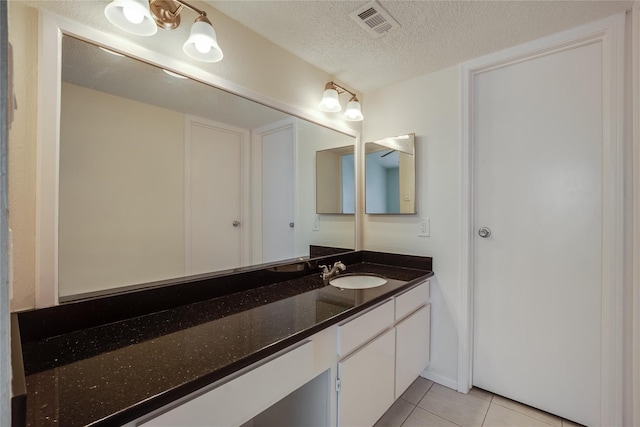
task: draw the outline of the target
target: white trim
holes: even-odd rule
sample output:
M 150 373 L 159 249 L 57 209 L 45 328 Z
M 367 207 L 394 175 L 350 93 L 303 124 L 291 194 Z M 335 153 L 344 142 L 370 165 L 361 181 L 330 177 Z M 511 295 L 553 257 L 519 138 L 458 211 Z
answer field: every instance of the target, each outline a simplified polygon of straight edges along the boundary
M 632 325 L 631 329 L 632 337 L 631 377 L 633 382 L 631 399 L 632 407 L 632 425 L 640 427 L 640 263 L 636 262 L 640 259 L 640 5 L 636 3 L 632 10 L 632 33 L 631 42 L 632 108 L 631 112 L 632 122 L 632 150 L 633 155 L 632 164 L 633 171 L 632 188 L 633 220 L 632 229 L 633 231 L 631 260 L 637 260 L 633 263 L 632 280 Z
M 364 243 L 365 193 L 364 189 L 365 183 L 364 171 L 365 159 L 365 152 L 364 143 L 360 135 L 357 135 L 354 146 L 354 155 L 355 193 L 354 197 L 355 205 L 354 207 L 355 211 L 354 217 L 355 225 L 354 250 L 357 251 L 364 249 Z
M 11 332 L 10 309 L 10 291 L 9 264 L 11 237 L 9 231 L 6 204 L 7 199 L 8 181 L 6 170 L 8 151 L 8 134 L 11 123 L 9 117 L 14 113 L 8 111 L 14 104 L 8 100 L 13 96 L 13 82 L 8 79 L 3 81 L 0 90 L 0 139 L 0 163 L 3 172 L 0 176 L 0 204 L 3 208 L 0 212 L 0 406 L 4 409 L 0 413 L 0 425 L 11 425 L 11 410 L 3 408 L 11 408 L 12 389 L 11 384 L 12 371 L 11 366 Z M 13 65 L 9 50 L 7 23 L 8 19 L 8 8 L 6 3 L 0 6 L 0 26 L 4 26 L 0 31 L 0 73 L 4 76 L 13 76 Z
M 35 262 L 36 278 L 35 288 L 36 298 L 36 307 L 46 307 L 58 304 L 58 257 L 57 245 L 58 241 L 58 197 L 59 133 L 62 39 L 64 33 L 127 55 L 151 64 L 189 76 L 193 79 L 238 95 L 294 116 L 353 137 L 358 138 L 359 132 L 346 126 L 343 122 L 331 120 L 321 116 L 313 109 L 296 108 L 217 76 L 188 62 L 184 62 L 177 58 L 161 54 L 139 45 L 126 38 L 112 34 L 108 34 L 44 10 L 39 10 L 40 23 L 38 76 L 38 131 L 36 177 L 36 258 Z
M 262 166 L 262 136 L 259 129 L 253 129 L 252 134 L 251 159 L 251 179 L 252 185 L 251 189 L 252 207 L 252 239 L 251 258 L 254 263 L 258 264 L 262 263 L 263 256 L 262 247 L 262 223 L 261 219 L 262 211 L 262 192 L 261 188 Z
M 461 214 L 461 257 L 459 337 L 457 390 L 467 392 L 472 385 L 473 326 L 473 180 L 473 148 L 472 135 L 473 77 L 479 73 L 546 55 L 592 43 L 602 43 L 603 53 L 604 150 L 603 169 L 603 267 L 601 381 L 601 425 L 622 425 L 622 360 L 623 338 L 622 332 L 623 312 L 622 308 L 623 248 L 623 169 L 622 146 L 623 128 L 624 42 L 624 13 L 473 60 L 461 65 L 461 163 L 462 167 L 461 184 L 462 199 Z
M 603 50 L 603 123 L 603 229 L 602 298 L 601 359 L 601 425 L 623 425 L 623 393 L 624 303 L 624 136 L 624 41 L 625 15 L 621 14 L 611 18 L 606 33 L 602 38 Z
M 251 179 L 254 184 L 252 188 L 252 260 L 253 264 L 259 264 L 263 262 L 263 249 L 262 198 L 263 194 L 262 187 L 263 159 L 262 155 L 263 151 L 263 139 L 265 135 L 287 129 L 292 129 L 294 139 L 293 146 L 294 169 L 292 178 L 294 182 L 294 204 L 295 208 L 293 220 L 296 224 L 299 214 L 296 201 L 299 193 L 298 182 L 297 153 L 297 144 L 298 140 L 297 121 L 294 117 L 290 117 L 252 130 L 252 155 L 251 163 L 252 175 Z M 295 252 L 298 233 L 294 227 L 293 243 Z
M 184 122 L 185 126 L 184 132 L 185 136 L 184 182 L 185 220 L 184 228 L 185 232 L 185 275 L 193 274 L 190 270 L 190 202 L 191 198 L 190 187 L 190 178 L 191 164 L 190 160 L 191 142 L 191 125 L 195 124 L 206 127 L 237 135 L 241 138 L 240 161 L 242 173 L 240 179 L 240 219 L 241 224 L 240 231 L 241 266 L 251 265 L 251 201 L 250 196 L 251 192 L 250 179 L 251 139 L 249 130 L 191 115 L 185 114 Z
M 460 69 L 461 87 L 461 144 L 460 148 L 461 158 L 461 221 L 460 290 L 458 350 L 458 383 L 456 388 L 459 392 L 468 393 L 472 385 L 473 324 L 473 296 L 472 275 L 473 221 L 473 193 L 472 189 L 473 165 L 472 159 L 473 157 L 470 131 L 472 123 L 470 109 L 467 103 L 470 98 L 472 72 L 470 68 L 463 64 Z
M 456 390 L 458 382 L 454 379 L 444 376 L 431 370 L 427 368 L 419 375 L 422 377 L 446 387 Z
M 38 97 L 37 112 L 38 120 L 36 170 L 36 220 L 35 239 L 36 243 L 35 264 L 35 300 L 36 308 L 58 305 L 58 187 L 60 106 L 61 76 L 61 49 L 62 31 L 56 23 L 40 13 L 40 28 L 38 68 Z

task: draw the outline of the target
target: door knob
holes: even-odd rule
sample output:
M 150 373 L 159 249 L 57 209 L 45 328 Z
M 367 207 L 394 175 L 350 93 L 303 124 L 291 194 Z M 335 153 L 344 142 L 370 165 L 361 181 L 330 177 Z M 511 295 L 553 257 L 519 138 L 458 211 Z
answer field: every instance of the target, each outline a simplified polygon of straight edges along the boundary
M 239 227 L 241 223 L 240 222 L 236 220 L 237 221 L 233 221 L 232 225 L 234 226 L 232 227 Z
M 487 227 L 483 227 L 478 230 L 479 237 L 486 238 L 490 236 L 491 234 L 491 230 Z

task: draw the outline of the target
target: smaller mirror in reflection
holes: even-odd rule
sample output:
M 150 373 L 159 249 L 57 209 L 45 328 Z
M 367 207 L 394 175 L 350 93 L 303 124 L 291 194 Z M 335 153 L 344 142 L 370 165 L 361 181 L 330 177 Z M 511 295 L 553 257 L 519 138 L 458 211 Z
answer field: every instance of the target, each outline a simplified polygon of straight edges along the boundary
M 355 182 L 354 159 L 354 145 L 318 151 L 316 153 L 316 213 L 321 214 L 355 214 Z
M 365 143 L 365 214 L 416 214 L 415 195 L 415 185 L 416 181 L 415 166 L 415 134 L 407 134 Z

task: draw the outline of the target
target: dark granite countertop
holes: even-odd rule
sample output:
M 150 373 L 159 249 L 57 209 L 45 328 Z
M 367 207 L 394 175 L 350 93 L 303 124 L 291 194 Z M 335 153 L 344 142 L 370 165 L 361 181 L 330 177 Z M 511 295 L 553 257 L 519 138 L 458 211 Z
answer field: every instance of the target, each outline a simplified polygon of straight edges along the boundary
M 432 275 L 430 258 L 399 256 L 384 257 L 377 253 L 358 252 L 348 256 L 339 256 L 348 266 L 348 272 L 369 272 L 385 276 L 389 281 L 386 285 L 366 290 L 341 290 L 325 284 L 316 271 L 299 272 L 292 278 L 251 288 L 210 298 L 110 321 L 80 321 L 75 329 L 63 319 L 71 317 L 68 312 L 84 308 L 71 305 L 65 313 L 64 306 L 37 315 L 38 310 L 18 315 L 26 383 L 26 426 L 45 426 L 120 425 L 137 418 L 271 355 L 419 282 Z M 61 329 L 53 328 L 46 334 L 26 330 L 52 319 L 60 319 Z M 125 297 L 130 298 L 153 297 L 151 290 Z M 88 302 L 93 308 L 107 302 L 101 300 Z M 243 273 L 244 279 L 256 279 L 254 273 Z M 333 262 L 335 257 L 324 257 L 323 262 Z M 219 276 L 216 283 L 227 279 Z M 286 265 L 279 270 L 287 272 Z

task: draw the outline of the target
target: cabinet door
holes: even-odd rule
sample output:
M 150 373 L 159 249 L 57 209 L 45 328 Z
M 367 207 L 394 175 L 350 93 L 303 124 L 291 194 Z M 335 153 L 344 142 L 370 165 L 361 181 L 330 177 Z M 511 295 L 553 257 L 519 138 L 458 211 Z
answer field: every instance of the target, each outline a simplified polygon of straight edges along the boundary
M 340 390 L 338 396 L 338 427 L 362 427 L 373 426 L 375 423 L 394 402 L 395 340 L 395 329 L 391 329 L 338 364 L 338 377 L 340 381 Z
M 396 369 L 395 398 L 399 397 L 420 374 L 427 366 L 429 362 L 430 342 L 430 305 L 426 305 L 407 318 L 396 326 Z

